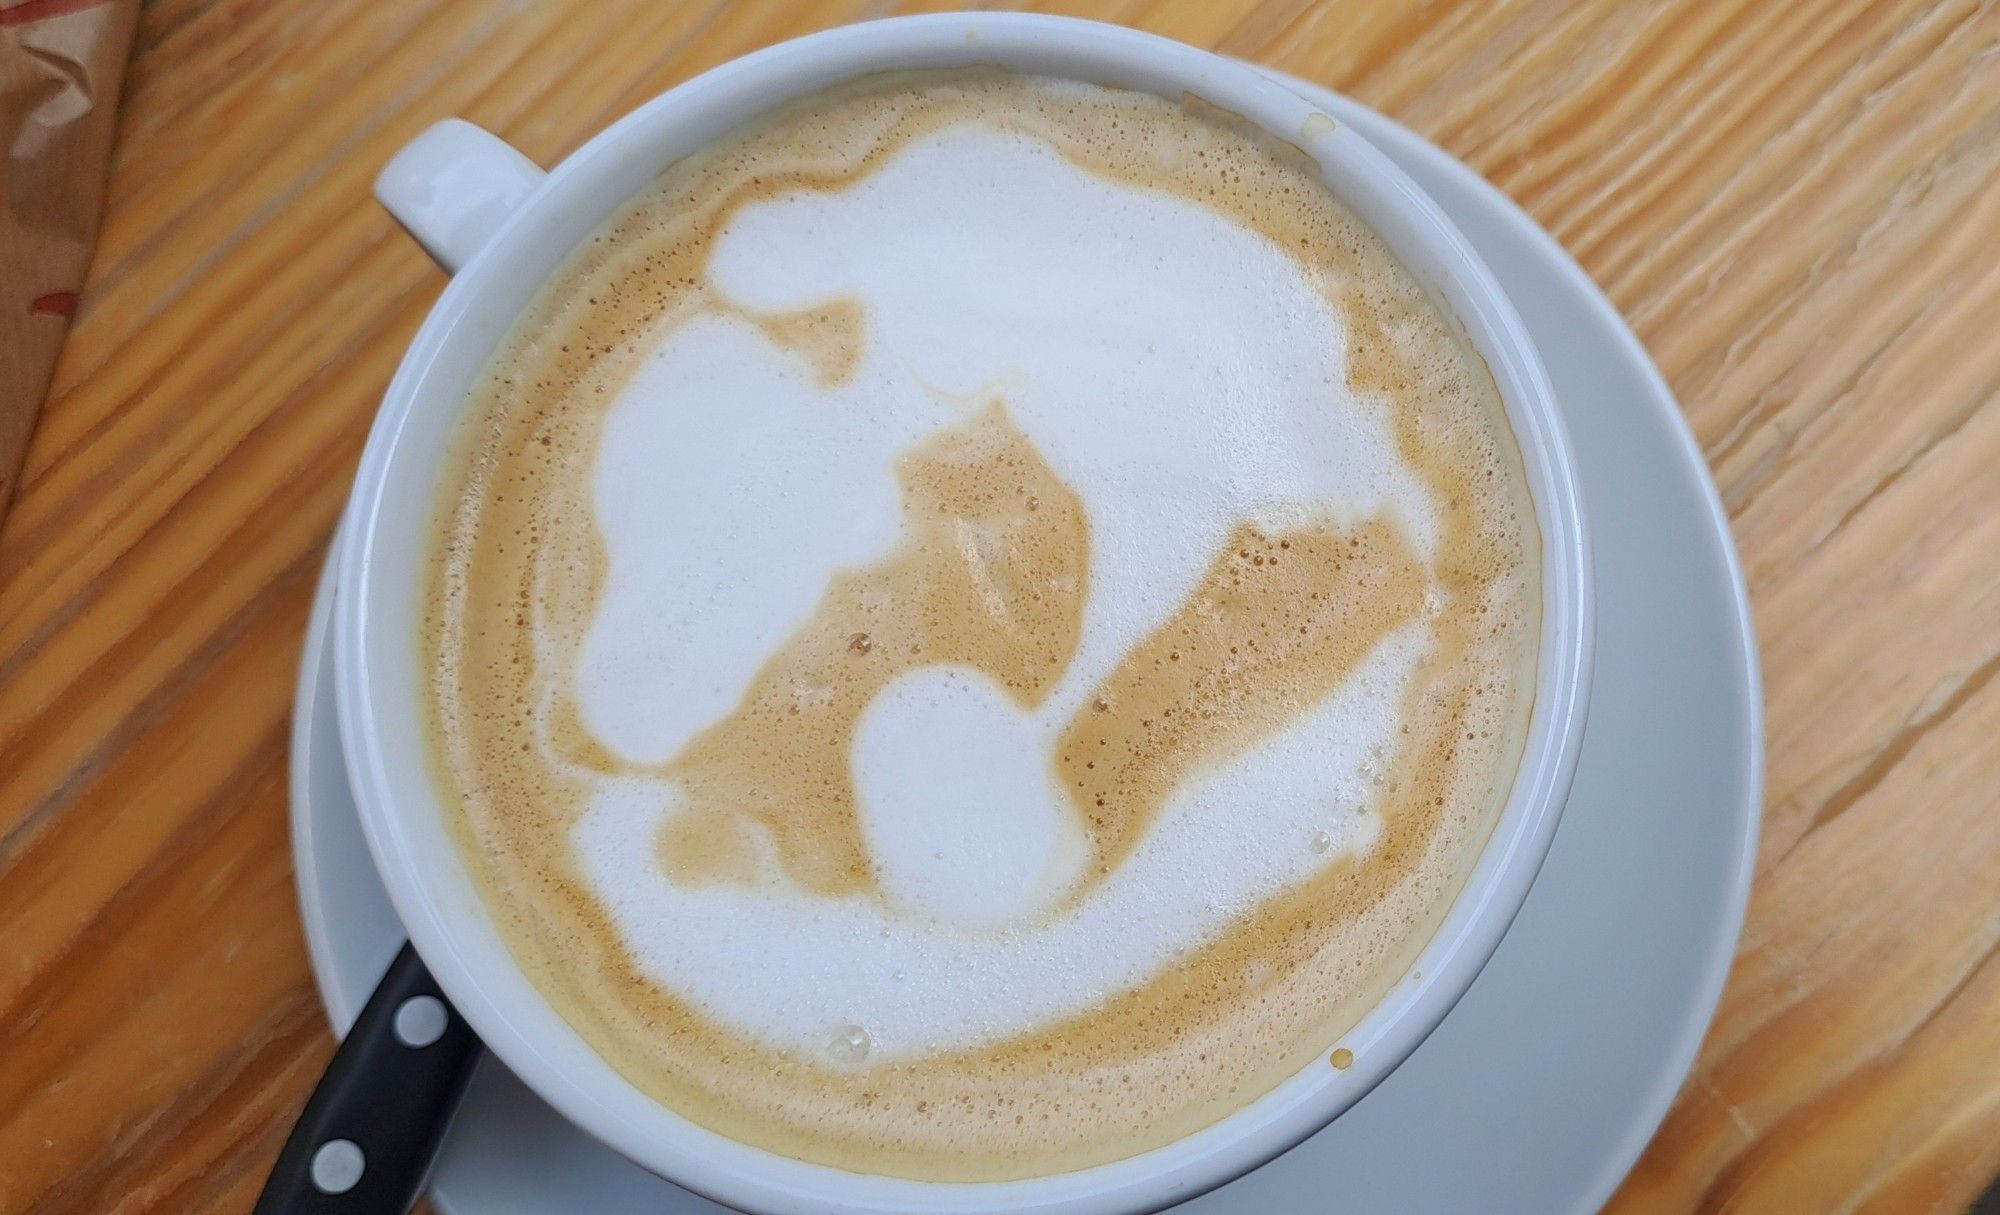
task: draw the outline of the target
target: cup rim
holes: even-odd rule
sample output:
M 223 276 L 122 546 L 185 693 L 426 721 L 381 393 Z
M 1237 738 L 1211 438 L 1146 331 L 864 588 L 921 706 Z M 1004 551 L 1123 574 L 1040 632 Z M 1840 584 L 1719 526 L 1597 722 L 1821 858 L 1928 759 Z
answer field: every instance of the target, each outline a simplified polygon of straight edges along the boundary
M 444 289 L 398 368 L 367 440 L 337 557 L 336 690 L 344 749 L 369 848 L 404 926 L 447 995 L 499 1058 L 565 1117 L 649 1170 L 724 1204 L 766 1212 L 1134 1212 L 1180 1202 L 1259 1166 L 1328 1124 L 1403 1061 L 1463 995 L 1517 914 L 1551 841 L 1581 743 L 1594 637 L 1589 552 L 1572 450 L 1539 358 L 1510 302 L 1465 239 L 1417 186 L 1362 137 L 1253 67 L 1155 35 L 1090 21 L 1030 14 L 961 13 L 894 18 L 825 30 L 754 52 L 685 81 L 619 119 L 566 158 Z M 419 739 L 384 729 L 385 694 L 370 672 L 413 656 L 415 596 L 381 604 L 384 530 L 409 522 L 382 509 L 392 479 L 418 475 L 434 486 L 437 467 L 409 470 L 405 439 L 421 418 L 454 430 L 467 383 L 433 372 L 452 344 L 477 340 L 464 322 L 471 301 L 500 289 L 547 218 L 590 204 L 593 187 L 700 114 L 740 123 L 772 105 L 875 70 L 977 65 L 1192 93 L 1297 144 L 1318 162 L 1330 187 L 1371 225 L 1456 320 L 1493 375 L 1525 466 L 1542 545 L 1541 632 L 1534 706 L 1512 789 L 1457 897 L 1406 975 L 1340 1039 L 1356 1056 L 1344 1072 L 1312 1064 L 1213 1124 L 1157 1149 L 1081 1170 L 1009 1182 L 941 1183 L 857 1173 L 783 1156 L 707 1130 L 642 1093 L 592 1050 L 546 1002 L 499 938 L 447 832 Z

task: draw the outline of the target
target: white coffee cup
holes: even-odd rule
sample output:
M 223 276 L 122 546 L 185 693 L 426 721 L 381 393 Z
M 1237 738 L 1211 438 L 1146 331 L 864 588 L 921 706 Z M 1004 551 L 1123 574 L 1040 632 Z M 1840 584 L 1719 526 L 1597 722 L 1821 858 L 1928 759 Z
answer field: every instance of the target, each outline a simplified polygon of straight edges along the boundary
M 1404 1060 L 1463 994 L 1512 922 L 1543 860 L 1569 787 L 1584 720 L 1594 630 L 1589 559 L 1570 447 L 1540 363 L 1512 306 L 1461 235 L 1407 177 L 1358 135 L 1251 68 L 1172 41 L 1093 22 L 1008 14 L 959 14 L 887 20 L 826 31 L 740 58 L 677 87 L 615 123 L 547 174 L 495 137 L 456 119 L 436 125 L 401 151 L 377 181 L 377 197 L 453 276 L 396 372 L 362 460 L 339 551 L 336 623 L 338 720 L 370 850 L 410 936 L 447 994 L 498 1057 L 564 1116 L 648 1169 L 716 1200 L 757 1212 L 1136 1212 L 1176 1203 L 1252 1169 L 1326 1125 Z M 1354 1056 L 1345 1071 L 1318 1062 L 1223 1120 L 1161 1149 L 1077 1172 L 1004 1183 L 940 1184 L 854 1173 L 776 1155 L 705 1130 L 656 1103 L 621 1077 L 555 1012 L 517 966 L 487 913 L 452 837 L 427 766 L 418 621 L 437 479 L 470 385 L 537 288 L 606 217 L 668 165 L 770 107 L 873 71 L 975 65 L 1203 98 L 1299 146 L 1320 164 L 1329 187 L 1373 227 L 1459 326 L 1494 375 L 1523 459 L 1543 546 L 1542 625 L 1535 703 L 1515 784 L 1473 873 L 1410 973 L 1340 1041 Z

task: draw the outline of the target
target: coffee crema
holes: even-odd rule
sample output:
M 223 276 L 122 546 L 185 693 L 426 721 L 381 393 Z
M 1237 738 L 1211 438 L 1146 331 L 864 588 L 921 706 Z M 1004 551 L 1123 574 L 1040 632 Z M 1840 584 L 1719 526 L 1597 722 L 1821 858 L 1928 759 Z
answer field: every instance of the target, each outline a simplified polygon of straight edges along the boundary
M 571 256 L 492 361 L 443 484 L 423 631 L 435 767 L 461 847 L 517 960 L 574 1028 L 635 1085 L 694 1122 L 770 1151 L 854 1170 L 959 1182 L 1037 1176 L 1114 1160 L 1172 1141 L 1234 1111 L 1327 1052 L 1406 970 L 1459 889 L 1511 784 L 1533 693 L 1540 555 L 1525 477 L 1490 375 L 1379 239 L 1328 193 L 1304 154 L 1198 102 L 986 70 L 880 76 L 782 108 L 670 169 Z

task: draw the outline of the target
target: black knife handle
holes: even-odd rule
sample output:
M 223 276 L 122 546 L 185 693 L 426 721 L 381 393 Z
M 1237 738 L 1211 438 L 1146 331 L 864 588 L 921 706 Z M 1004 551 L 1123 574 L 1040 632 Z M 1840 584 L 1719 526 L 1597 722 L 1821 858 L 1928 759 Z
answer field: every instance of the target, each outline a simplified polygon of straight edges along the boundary
M 435 1155 L 481 1051 L 481 1042 L 444 996 L 412 946 L 404 944 L 328 1066 L 273 1167 L 253 1215 L 406 1215 L 422 1189 Z

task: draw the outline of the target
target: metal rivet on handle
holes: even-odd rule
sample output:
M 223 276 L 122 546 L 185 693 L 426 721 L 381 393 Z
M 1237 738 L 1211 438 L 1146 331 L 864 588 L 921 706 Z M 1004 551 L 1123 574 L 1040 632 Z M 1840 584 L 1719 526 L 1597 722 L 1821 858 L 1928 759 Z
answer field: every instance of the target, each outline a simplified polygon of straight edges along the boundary
M 394 1019 L 395 1034 L 406 1047 L 414 1049 L 428 1046 L 441 1038 L 447 1026 L 448 1017 L 444 1006 L 437 998 L 427 995 L 419 995 L 406 1000 L 398 1007 Z
M 310 1172 L 314 1186 L 325 1194 L 336 1195 L 349 1191 L 359 1182 L 365 1172 L 365 1156 L 358 1145 L 348 1139 L 335 1139 L 323 1144 L 316 1152 L 312 1160 Z

